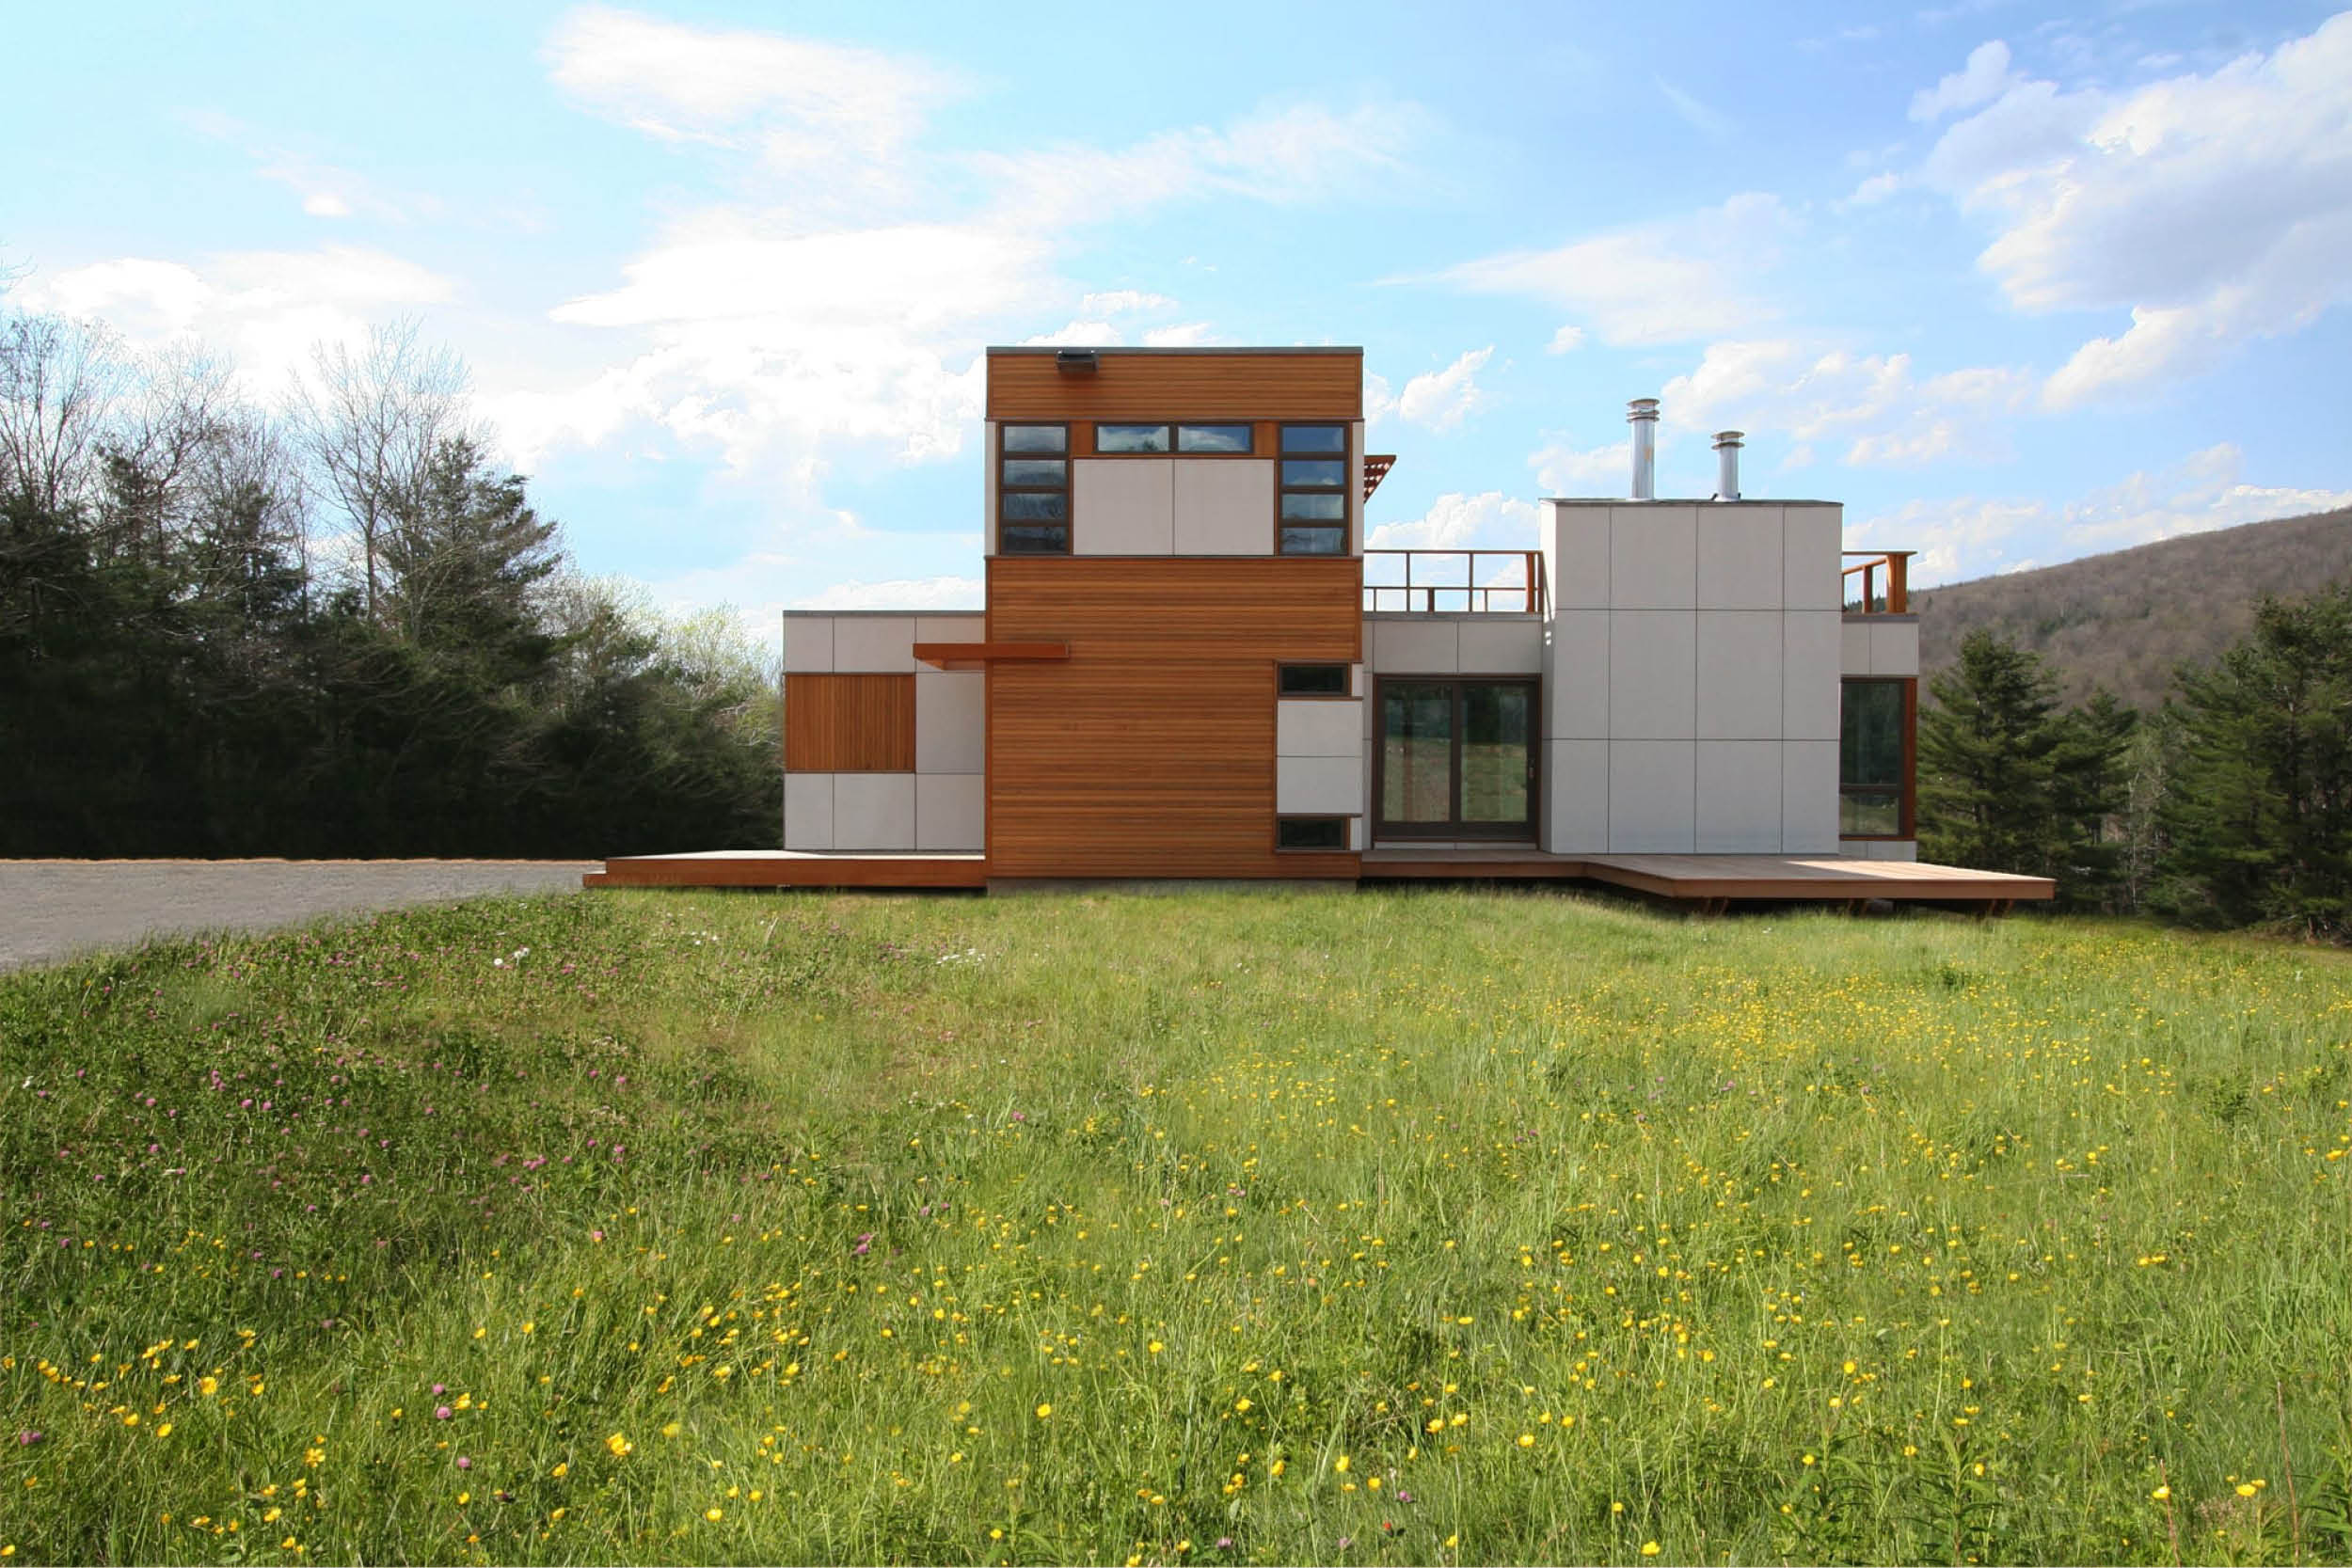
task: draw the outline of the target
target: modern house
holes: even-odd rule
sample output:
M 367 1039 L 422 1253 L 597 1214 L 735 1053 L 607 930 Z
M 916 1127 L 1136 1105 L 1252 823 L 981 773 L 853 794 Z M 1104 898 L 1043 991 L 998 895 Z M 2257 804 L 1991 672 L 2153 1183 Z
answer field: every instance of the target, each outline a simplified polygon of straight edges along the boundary
M 1711 499 L 1653 497 L 1654 399 L 1633 403 L 1629 497 L 1545 500 L 1537 537 L 1520 550 L 1367 549 L 1364 510 L 1394 459 L 1366 452 L 1360 349 L 1000 349 L 988 353 L 984 468 L 985 610 L 786 613 L 783 852 L 615 860 L 600 880 L 951 886 L 1092 879 L 1589 878 L 1682 897 L 1908 897 L 1994 903 L 2050 895 L 2047 880 L 1916 865 L 1912 822 L 1918 627 L 1906 609 L 1903 552 L 1844 552 L 1838 503 L 1740 499 L 1736 431 L 1717 437 L 1722 481 Z

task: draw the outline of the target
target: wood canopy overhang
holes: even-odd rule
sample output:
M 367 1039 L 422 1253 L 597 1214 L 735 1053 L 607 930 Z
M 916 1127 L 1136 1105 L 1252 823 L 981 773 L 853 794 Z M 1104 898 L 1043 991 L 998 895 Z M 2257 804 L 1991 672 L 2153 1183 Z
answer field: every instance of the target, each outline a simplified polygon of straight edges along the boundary
M 912 648 L 914 659 L 946 671 L 985 670 L 992 663 L 1067 661 L 1071 655 L 1067 642 L 915 642 Z

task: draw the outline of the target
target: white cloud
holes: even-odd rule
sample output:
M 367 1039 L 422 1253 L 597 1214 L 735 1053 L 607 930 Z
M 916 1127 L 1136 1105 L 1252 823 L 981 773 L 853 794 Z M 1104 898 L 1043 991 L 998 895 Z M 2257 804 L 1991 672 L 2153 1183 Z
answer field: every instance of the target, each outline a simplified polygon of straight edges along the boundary
M 1955 111 L 1974 107 L 2001 95 L 2019 80 L 2010 71 L 2010 53 L 2004 41 L 1993 40 L 1972 51 L 1963 71 L 1943 77 L 1935 87 L 1915 94 L 1908 114 L 1913 121 L 1931 122 Z
M 1586 450 L 1562 441 L 1549 442 L 1531 454 L 1527 463 L 1535 472 L 1539 492 L 1551 497 L 1613 494 L 1629 486 L 1631 468 L 1630 439 Z
M 2248 54 L 2205 74 L 2182 74 L 2126 90 L 2063 90 L 2049 81 L 2010 80 L 1981 110 L 1947 129 L 1922 173 L 1967 210 L 1990 215 L 2000 229 L 1979 261 L 2016 309 L 2129 310 L 2130 325 L 2117 336 L 2094 338 L 2047 381 L 2043 396 L 2056 408 L 2196 374 L 2249 339 L 2297 330 L 2352 293 L 2352 11 L 2265 55 Z
M 1190 347 L 1206 345 L 1215 340 L 1209 324 L 1202 322 L 1177 324 L 1147 329 L 1142 340 L 1146 347 Z
M 1754 284 L 1776 262 L 1780 243 L 1795 224 L 1777 198 L 1766 193 L 1744 193 L 1690 217 L 1618 230 L 1544 251 L 1512 251 L 1459 264 L 1439 275 L 1440 279 L 1480 293 L 1520 295 L 1566 309 L 1589 323 L 1605 342 L 1617 346 L 1677 342 L 1751 330 L 1774 313 L 1754 294 Z
M 1243 119 L 1222 130 L 1200 126 L 1163 132 L 1125 149 L 1064 146 L 1008 153 L 972 153 L 964 160 L 997 194 L 998 220 L 1011 226 L 1061 228 L 1109 221 L 1160 205 L 1219 195 L 1286 205 L 1340 199 L 1367 188 L 1371 176 L 1394 174 L 1425 118 L 1411 104 L 1391 104 L 1340 113 L 1312 103 Z
M 1525 549 L 1536 547 L 1539 510 L 1534 502 L 1494 491 L 1472 495 L 1453 492 L 1438 497 L 1422 518 L 1376 526 L 1367 537 L 1367 547 L 1377 549 L 1408 548 L 1457 549 L 1479 548 Z
M 104 322 L 136 348 L 149 349 L 193 340 L 219 351 L 252 394 L 270 397 L 282 388 L 286 376 L 307 367 L 314 342 L 358 341 L 385 315 L 448 301 L 456 293 L 450 280 L 413 262 L 382 251 L 336 245 L 307 252 L 236 252 L 209 257 L 200 266 L 144 258 L 121 258 L 25 278 L 12 293 L 15 303 L 27 309 Z
M 791 601 L 790 609 L 850 610 L 976 610 L 985 607 L 985 586 L 980 579 L 952 575 L 870 582 L 853 580 L 832 585 L 818 594 Z
M 1703 135 L 1719 139 L 1728 136 L 1735 129 L 1733 122 L 1724 115 L 1661 77 L 1653 75 L 1653 83 L 1678 117 Z
M 1179 303 L 1174 298 L 1134 289 L 1086 293 L 1080 303 L 1080 311 L 1096 316 L 1104 316 L 1171 309 Z
M 954 87 L 947 75 L 922 63 L 881 52 L 748 29 L 700 28 L 599 5 L 571 10 L 560 23 L 546 50 L 551 76 L 558 86 L 596 113 L 658 137 L 751 151 L 772 172 L 816 175 L 830 185 L 861 182 L 887 174 L 902 148 L 921 129 L 926 106 Z
M 1699 433 L 1732 426 L 1755 436 L 1784 436 L 1803 449 L 1815 442 L 1844 443 L 1840 460 L 1850 466 L 1913 466 L 1948 458 L 2004 454 L 2000 421 L 2026 403 L 2034 388 L 2031 372 L 2016 368 L 1974 367 L 1921 377 L 1907 354 L 1858 356 L 1840 348 L 1787 340 L 1741 340 L 1709 343 L 1698 367 L 1661 388 L 1661 413 L 1672 424 Z
M 1585 340 L 1584 328 L 1572 325 L 1560 326 L 1547 345 L 1546 353 L 1553 355 L 1560 355 L 1572 352 L 1581 346 Z
M 1913 581 L 1923 585 L 2019 569 L 2034 561 L 2063 560 L 2201 531 L 2352 505 L 2352 490 L 2257 485 L 2242 479 L 2243 454 L 2235 445 L 2222 442 L 2155 471 L 2143 470 L 2058 506 L 2040 499 L 1963 498 L 1916 501 L 1869 518 L 1853 531 L 1854 542 L 1868 547 L 1914 549 Z M 2012 556 L 2012 546 L 2023 546 L 2031 555 Z
M 1902 176 L 1892 172 L 1882 172 L 1868 177 L 1860 182 L 1845 201 L 1847 206 L 1865 206 L 1876 204 L 1896 194 L 1906 182 Z
M 1456 428 L 1486 400 L 1475 381 L 1476 374 L 1488 363 L 1494 351 L 1491 345 L 1464 353 L 1441 370 L 1410 377 L 1401 392 L 1391 395 L 1389 382 L 1375 374 L 1366 376 L 1366 408 L 1369 419 L 1381 420 L 1391 415 L 1439 434 Z

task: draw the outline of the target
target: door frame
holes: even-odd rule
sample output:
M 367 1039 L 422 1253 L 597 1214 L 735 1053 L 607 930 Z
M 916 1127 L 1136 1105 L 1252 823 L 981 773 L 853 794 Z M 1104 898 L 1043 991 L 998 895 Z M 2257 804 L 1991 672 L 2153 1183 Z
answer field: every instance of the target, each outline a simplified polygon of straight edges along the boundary
M 1539 838 L 1544 769 L 1542 676 L 1529 673 L 1420 673 L 1402 672 L 1374 675 L 1372 745 L 1371 841 L 1466 840 L 1533 843 Z M 1443 823 L 1391 823 L 1384 817 L 1386 746 L 1386 690 L 1391 682 L 1446 683 L 1454 687 L 1448 821 Z M 1519 823 L 1466 823 L 1461 820 L 1462 752 L 1464 742 L 1464 687 L 1470 685 L 1516 685 L 1530 690 L 1527 784 L 1528 816 Z

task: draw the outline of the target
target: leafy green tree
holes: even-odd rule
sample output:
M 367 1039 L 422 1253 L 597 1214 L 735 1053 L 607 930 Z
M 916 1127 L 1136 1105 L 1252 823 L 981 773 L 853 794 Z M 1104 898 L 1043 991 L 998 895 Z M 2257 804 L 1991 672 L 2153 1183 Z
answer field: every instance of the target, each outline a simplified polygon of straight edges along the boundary
M 2339 584 L 2305 599 L 2263 601 L 2250 634 L 2206 668 L 2182 671 L 2179 710 L 2185 744 L 2164 818 L 2173 846 L 2162 899 L 2171 911 L 2204 924 L 2270 923 L 2339 939 L 2352 936 L 2352 584 Z
M 2056 698 L 2056 681 L 2042 657 L 1980 628 L 1963 640 L 1957 661 L 1931 683 L 1931 703 L 1919 716 L 1921 853 L 1933 861 L 2057 878 L 2062 902 L 2091 906 L 2106 901 L 2122 863 L 2121 844 L 2109 841 L 2106 824 L 2124 802 L 2123 753 L 2137 717 L 2104 692 L 2079 711 L 2063 709 Z

